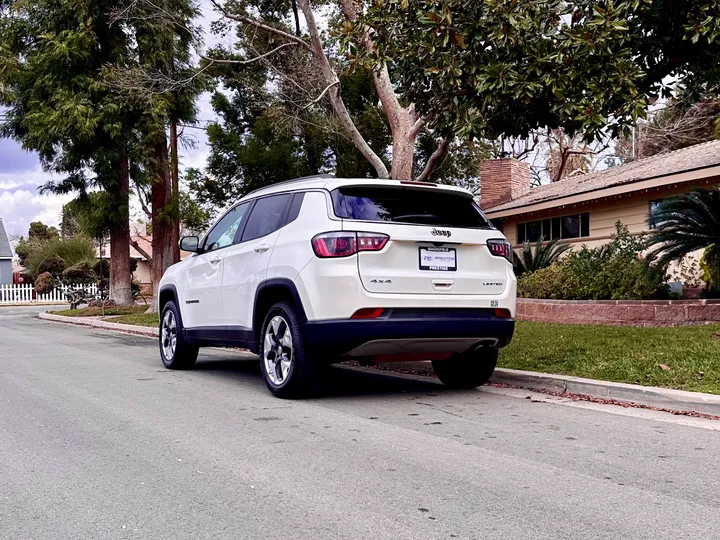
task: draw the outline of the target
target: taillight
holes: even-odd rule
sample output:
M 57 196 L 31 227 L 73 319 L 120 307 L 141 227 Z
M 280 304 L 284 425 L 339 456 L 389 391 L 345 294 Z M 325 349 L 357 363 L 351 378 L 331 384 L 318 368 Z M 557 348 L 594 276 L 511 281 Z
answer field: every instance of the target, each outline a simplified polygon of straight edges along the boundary
M 507 240 L 503 239 L 492 239 L 487 241 L 487 245 L 489 250 L 492 255 L 505 258 L 512 264 L 513 260 L 513 251 L 511 245 Z
M 384 308 L 361 308 L 354 313 L 351 318 L 354 319 L 373 319 L 382 316 L 384 312 Z
M 493 308 L 493 313 L 494 317 L 502 319 L 507 319 L 511 318 L 511 313 L 508 309 L 500 308 L 495 308 L 494 310 Z
M 383 249 L 389 240 L 389 236 L 384 234 L 375 233 L 353 232 L 329 232 L 320 234 L 314 237 L 311 242 L 316 256 L 323 258 L 346 257 L 355 254 L 360 251 L 379 251 Z

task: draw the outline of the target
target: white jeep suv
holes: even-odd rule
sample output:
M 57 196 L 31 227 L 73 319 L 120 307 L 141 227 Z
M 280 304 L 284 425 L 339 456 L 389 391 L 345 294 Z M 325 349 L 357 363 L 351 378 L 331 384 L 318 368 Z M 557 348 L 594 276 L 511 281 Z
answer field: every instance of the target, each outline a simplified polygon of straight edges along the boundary
M 260 354 L 262 374 L 271 393 L 284 398 L 309 392 L 319 367 L 353 358 L 367 363 L 430 359 L 441 382 L 455 387 L 474 388 L 487 382 L 495 367 L 499 349 L 510 342 L 514 329 L 516 288 L 510 244 L 482 213 L 467 190 L 428 183 L 315 176 L 276 184 L 251 193 L 232 206 L 203 237 L 183 237 L 180 247 L 195 254 L 168 269 L 159 286 L 160 352 L 164 365 L 172 370 L 193 367 L 201 346 L 243 347 Z

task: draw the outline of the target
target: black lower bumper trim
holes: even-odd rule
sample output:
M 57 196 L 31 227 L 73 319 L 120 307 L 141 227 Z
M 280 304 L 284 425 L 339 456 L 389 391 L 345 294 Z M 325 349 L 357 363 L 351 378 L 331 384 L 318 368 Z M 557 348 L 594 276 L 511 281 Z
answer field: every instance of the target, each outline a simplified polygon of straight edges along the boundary
M 496 340 L 495 347 L 500 348 L 509 344 L 513 336 L 515 323 L 514 319 L 502 319 L 491 317 L 455 317 L 425 317 L 402 319 L 393 318 L 377 319 L 354 319 L 311 321 L 304 324 L 304 331 L 307 344 L 313 349 L 327 354 L 336 355 L 346 354 L 371 341 L 388 340 L 470 338 L 476 338 L 478 343 Z

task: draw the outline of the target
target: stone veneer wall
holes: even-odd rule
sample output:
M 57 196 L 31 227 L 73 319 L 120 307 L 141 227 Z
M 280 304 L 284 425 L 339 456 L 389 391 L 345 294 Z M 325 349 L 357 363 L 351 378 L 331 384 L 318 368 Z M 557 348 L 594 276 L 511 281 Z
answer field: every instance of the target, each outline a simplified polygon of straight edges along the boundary
M 517 310 L 517 320 L 558 323 L 653 327 L 694 325 L 703 324 L 720 323 L 720 300 L 662 300 L 640 301 L 572 301 L 529 299 L 518 299 Z

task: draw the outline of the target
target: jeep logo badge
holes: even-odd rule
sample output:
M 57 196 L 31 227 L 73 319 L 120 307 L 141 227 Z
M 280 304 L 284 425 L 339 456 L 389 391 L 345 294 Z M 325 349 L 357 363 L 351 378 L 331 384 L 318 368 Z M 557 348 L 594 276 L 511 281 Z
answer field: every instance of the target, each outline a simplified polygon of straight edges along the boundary
M 432 229 L 431 234 L 434 236 L 438 236 L 451 237 L 451 231 L 447 230 Z

